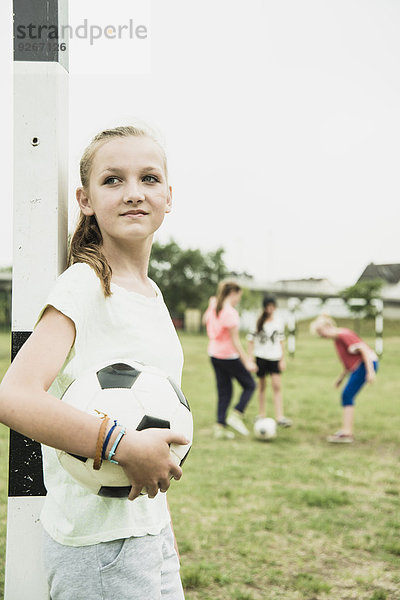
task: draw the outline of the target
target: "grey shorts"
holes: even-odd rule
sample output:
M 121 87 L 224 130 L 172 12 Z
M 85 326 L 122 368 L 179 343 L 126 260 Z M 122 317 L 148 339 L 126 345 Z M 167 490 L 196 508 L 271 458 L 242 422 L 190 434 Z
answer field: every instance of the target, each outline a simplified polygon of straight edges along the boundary
M 43 531 L 43 560 L 48 579 L 50 596 L 52 600 L 183 600 L 184 596 L 179 573 L 179 560 L 175 551 L 172 529 L 168 526 L 158 535 L 149 535 L 116 540 L 88 546 L 77 547 L 62 545 L 52 539 L 47 533 Z

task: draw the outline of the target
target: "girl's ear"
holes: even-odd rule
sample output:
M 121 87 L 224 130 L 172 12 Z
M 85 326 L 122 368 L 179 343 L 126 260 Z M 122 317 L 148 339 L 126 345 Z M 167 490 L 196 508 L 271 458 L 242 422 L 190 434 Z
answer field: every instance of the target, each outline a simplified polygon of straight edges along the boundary
M 169 186 L 168 196 L 167 199 L 165 213 L 170 213 L 172 209 L 172 188 L 173 187 Z
M 90 216 L 94 215 L 94 211 L 91 205 L 89 197 L 86 194 L 83 188 L 81 187 L 80 187 L 76 189 L 76 198 L 80 208 L 82 212 L 85 216 Z

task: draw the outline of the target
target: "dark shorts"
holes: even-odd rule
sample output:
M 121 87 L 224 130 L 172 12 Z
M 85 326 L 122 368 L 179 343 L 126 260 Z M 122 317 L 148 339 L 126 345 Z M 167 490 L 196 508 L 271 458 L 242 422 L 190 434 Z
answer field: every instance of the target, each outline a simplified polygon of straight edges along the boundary
M 268 360 L 262 358 L 256 357 L 256 361 L 258 368 L 257 374 L 256 372 L 257 377 L 263 377 L 267 375 L 274 374 L 280 374 L 281 372 L 279 365 L 279 361 Z

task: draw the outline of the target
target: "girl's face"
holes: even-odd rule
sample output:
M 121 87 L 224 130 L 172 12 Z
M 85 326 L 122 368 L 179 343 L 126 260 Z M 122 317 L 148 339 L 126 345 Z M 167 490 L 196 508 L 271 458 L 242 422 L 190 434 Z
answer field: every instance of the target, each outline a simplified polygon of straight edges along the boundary
M 316 328 L 316 332 L 320 337 L 328 339 L 331 338 L 335 337 L 335 331 L 333 327 L 331 325 L 327 324 L 321 324 Z
M 231 306 L 237 306 L 240 301 L 242 294 L 242 290 L 238 290 L 240 291 L 232 291 L 229 296 Z
M 100 146 L 95 154 L 91 169 L 88 189 L 77 188 L 77 200 L 84 215 L 95 215 L 105 244 L 112 242 L 129 241 L 149 238 L 160 227 L 166 213 L 171 211 L 171 197 L 172 191 L 167 182 L 162 152 L 158 145 L 151 138 L 143 136 L 138 137 L 131 136 L 114 138 Z
M 264 310 L 267 315 L 272 316 L 276 308 L 275 304 L 272 302 L 271 302 L 266 305 Z

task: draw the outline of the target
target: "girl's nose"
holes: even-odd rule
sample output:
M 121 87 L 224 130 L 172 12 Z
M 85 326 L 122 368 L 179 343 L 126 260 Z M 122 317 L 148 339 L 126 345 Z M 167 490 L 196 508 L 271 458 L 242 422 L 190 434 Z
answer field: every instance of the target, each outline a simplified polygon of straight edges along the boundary
M 132 182 L 125 188 L 124 199 L 123 197 L 124 202 L 129 203 L 141 202 L 145 200 L 145 194 L 143 190 L 140 185 L 136 182 Z

